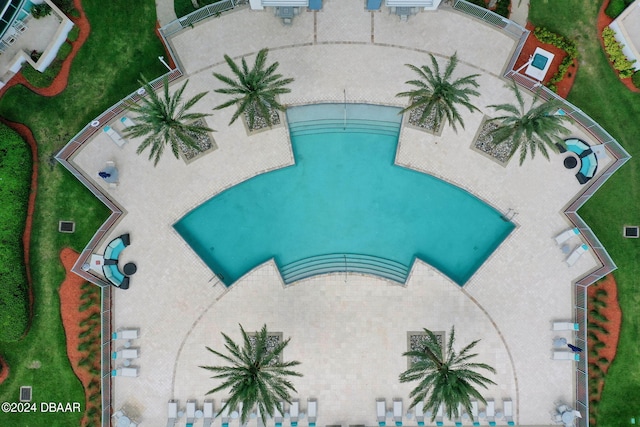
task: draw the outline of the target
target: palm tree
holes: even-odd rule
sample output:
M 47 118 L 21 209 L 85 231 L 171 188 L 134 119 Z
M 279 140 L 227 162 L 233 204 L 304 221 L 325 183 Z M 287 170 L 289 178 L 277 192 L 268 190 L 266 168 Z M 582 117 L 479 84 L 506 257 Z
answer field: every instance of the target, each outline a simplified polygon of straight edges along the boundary
M 423 110 L 418 120 L 422 125 L 432 116 L 434 121 L 432 129 L 438 129 L 445 118 L 457 133 L 456 121 L 464 128 L 464 122 L 456 107 L 457 103 L 464 106 L 471 112 L 479 109 L 469 102 L 471 96 L 479 96 L 478 92 L 472 88 L 480 87 L 475 79 L 479 74 L 468 75 L 451 82 L 451 76 L 457 65 L 458 61 L 456 52 L 450 59 L 443 74 L 441 74 L 440 68 L 434 56 L 430 54 L 432 66 L 424 65 L 420 68 L 410 64 L 405 64 L 420 76 L 420 80 L 412 80 L 405 82 L 417 88 L 415 89 L 397 94 L 398 97 L 409 97 L 410 105 L 401 111 L 402 113 L 412 110 Z
M 130 102 L 126 105 L 127 109 L 138 114 L 135 124 L 127 128 L 124 134 L 128 137 L 146 137 L 139 146 L 136 152 L 140 155 L 146 148 L 151 147 L 149 159 L 154 159 L 154 166 L 157 165 L 163 153 L 165 146 L 169 145 L 175 157 L 179 159 L 179 144 L 182 143 L 188 147 L 198 150 L 198 146 L 195 137 L 214 131 L 202 124 L 192 123 L 195 121 L 211 115 L 209 114 L 188 112 L 207 92 L 200 93 L 183 103 L 182 95 L 188 82 L 187 80 L 173 95 L 169 94 L 169 79 L 165 76 L 163 80 L 163 94 L 159 95 L 144 77 L 139 81 L 148 96 L 141 99 L 139 104 Z
M 407 370 L 400 375 L 400 382 L 419 381 L 418 385 L 413 389 L 410 395 L 412 399 L 411 408 L 421 402 L 425 402 L 425 410 L 432 410 L 432 423 L 436 416 L 439 406 L 444 404 L 446 415 L 451 419 L 459 416 L 459 405 L 463 406 L 467 413 L 471 413 L 471 398 L 475 398 L 486 404 L 485 400 L 474 386 L 481 386 L 486 389 L 488 384 L 495 384 L 492 380 L 485 378 L 474 370 L 479 369 L 485 369 L 495 374 L 495 369 L 485 363 L 470 363 L 469 360 L 478 355 L 469 353 L 479 340 L 474 341 L 465 347 L 458 353 L 452 348 L 456 337 L 452 326 L 447 346 L 446 355 L 443 347 L 438 338 L 433 332 L 425 328 L 426 336 L 424 343 L 424 349 L 405 352 L 402 356 L 407 356 L 416 360 Z
M 489 107 L 507 114 L 493 118 L 489 122 L 499 122 L 498 127 L 488 134 L 493 137 L 493 144 L 509 143 L 513 144 L 510 155 L 514 154 L 520 147 L 520 166 L 524 161 L 529 151 L 533 159 L 537 149 L 541 152 L 545 158 L 549 159 L 547 145 L 555 152 L 559 151 L 555 143 L 564 144 L 560 135 L 570 133 L 562 124 L 568 117 L 557 114 L 557 110 L 561 107 L 561 103 L 555 99 L 537 104 L 538 94 L 533 98 L 530 108 L 526 109 L 523 97 L 515 82 L 511 86 L 517 101 L 517 105 L 508 104 L 490 105 Z
M 271 348 L 267 345 L 269 341 L 266 325 L 251 338 L 240 325 L 244 344 L 241 348 L 223 332 L 225 347 L 230 355 L 226 355 L 207 347 L 210 352 L 230 363 L 230 366 L 200 366 L 217 374 L 211 378 L 224 380 L 222 384 L 206 393 L 209 394 L 229 388 L 229 399 L 221 411 L 227 407 L 236 408 L 241 403 L 243 404 L 240 416 L 240 425 L 244 424 L 248 419 L 251 411 L 257 404 L 263 421 L 266 426 L 267 415 L 273 418 L 278 402 L 285 401 L 290 404 L 290 391 L 297 392 L 287 377 L 293 376 L 302 377 L 299 373 L 289 369 L 301 363 L 296 361 L 282 362 L 280 358 L 282 352 L 289 342 L 290 337 Z
M 266 121 L 267 126 L 272 126 L 271 111 L 276 110 L 284 111 L 285 107 L 276 100 L 277 95 L 291 92 L 291 90 L 283 87 L 295 80 L 291 78 L 283 79 L 281 74 L 274 74 L 280 63 L 276 62 L 265 68 L 268 51 L 266 47 L 258 52 L 252 70 L 248 68 L 245 58 L 241 60 L 241 68 L 225 53 L 224 58 L 237 80 L 215 72 L 212 74 L 218 79 L 230 87 L 214 90 L 218 93 L 233 95 L 234 97 L 228 101 L 215 107 L 217 110 L 236 105 L 237 109 L 228 125 L 231 125 L 241 114 L 247 114 L 249 129 L 254 129 L 255 122 L 257 115 Z

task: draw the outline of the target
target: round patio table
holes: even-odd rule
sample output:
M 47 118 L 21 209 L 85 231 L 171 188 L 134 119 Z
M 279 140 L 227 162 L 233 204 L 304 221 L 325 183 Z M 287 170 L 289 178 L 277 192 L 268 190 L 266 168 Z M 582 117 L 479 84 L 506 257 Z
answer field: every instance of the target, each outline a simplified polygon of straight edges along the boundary
M 137 267 L 135 263 L 131 262 L 128 263 L 123 266 L 123 273 L 124 271 L 125 275 L 130 275 L 128 276 L 135 274 L 137 270 Z
M 577 160 L 576 158 L 572 156 L 569 156 L 564 159 L 564 164 L 565 168 L 570 169 L 571 169 L 577 166 Z
M 201 410 L 196 410 L 195 413 L 195 417 L 198 418 L 198 419 L 203 417 L 203 411 Z
M 562 418 L 562 422 L 566 425 L 572 425 L 574 421 L 575 417 L 573 411 L 565 411 L 564 413 L 563 411 L 561 418 Z

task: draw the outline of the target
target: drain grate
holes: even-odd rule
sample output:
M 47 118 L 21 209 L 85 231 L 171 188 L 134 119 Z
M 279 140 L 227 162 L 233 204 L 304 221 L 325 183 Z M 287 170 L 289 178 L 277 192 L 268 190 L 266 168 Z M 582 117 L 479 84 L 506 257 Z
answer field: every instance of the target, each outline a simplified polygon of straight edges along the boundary
M 20 389 L 20 402 L 30 402 L 32 399 L 32 387 L 30 386 L 21 386 Z
M 59 229 L 58 227 L 59 232 L 66 233 L 73 233 L 75 230 L 75 222 L 71 221 L 59 221 Z

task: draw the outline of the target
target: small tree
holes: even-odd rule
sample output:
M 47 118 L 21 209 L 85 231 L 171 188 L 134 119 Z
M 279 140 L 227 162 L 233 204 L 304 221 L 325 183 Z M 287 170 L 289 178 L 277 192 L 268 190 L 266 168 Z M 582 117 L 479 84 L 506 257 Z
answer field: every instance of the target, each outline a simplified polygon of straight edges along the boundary
M 187 112 L 208 92 L 201 92 L 186 102 L 182 103 L 182 95 L 186 87 L 188 80 L 172 95 L 169 94 L 169 86 L 168 79 L 165 75 L 163 81 L 163 96 L 158 95 L 148 81 L 143 76 L 140 82 L 148 96 L 141 99 L 139 104 L 131 102 L 126 105 L 127 109 L 139 115 L 135 118 L 136 124 L 127 128 L 124 136 L 131 137 L 146 137 L 139 146 L 136 152 L 140 155 L 146 148 L 151 147 L 149 159 L 154 159 L 154 167 L 158 164 L 166 145 L 170 146 L 175 157 L 179 158 L 179 142 L 198 151 L 198 144 L 193 135 L 205 135 L 213 130 L 203 125 L 193 122 L 211 114 Z
M 485 363 L 472 363 L 468 361 L 478 355 L 469 353 L 479 340 L 474 341 L 465 347 L 458 354 L 453 348 L 455 337 L 455 332 L 452 326 L 446 351 L 435 334 L 431 331 L 425 328 L 426 336 L 423 349 L 406 352 L 402 356 L 418 359 L 412 366 L 400 375 L 400 382 L 419 381 L 418 385 L 413 389 L 409 396 L 413 399 L 410 407 L 414 407 L 420 402 L 425 402 L 424 409 L 432 412 L 432 423 L 435 419 L 440 405 L 444 406 L 447 417 L 453 419 L 459 416 L 459 406 L 463 407 L 467 413 L 471 413 L 471 398 L 475 398 L 486 405 L 485 400 L 475 386 L 487 388 L 487 384 L 496 384 L 491 380 L 486 378 L 475 371 L 482 368 L 495 374 L 495 369 Z
M 520 166 L 524 161 L 529 151 L 533 159 L 537 150 L 541 152 L 545 158 L 549 159 L 548 146 L 554 153 L 558 151 L 556 143 L 564 144 L 561 135 L 570 132 L 561 124 L 567 120 L 566 116 L 557 114 L 557 110 L 561 107 L 561 103 L 555 99 L 536 104 L 538 100 L 538 94 L 534 98 L 530 107 L 526 109 L 523 97 L 515 82 L 513 82 L 511 88 L 517 100 L 517 105 L 507 104 L 489 105 L 497 111 L 506 113 L 505 115 L 493 118 L 488 121 L 497 123 L 498 127 L 488 134 L 493 138 L 493 144 L 512 143 L 511 156 L 520 148 Z
M 223 55 L 236 79 L 214 72 L 214 76 L 229 87 L 214 90 L 218 93 L 233 95 L 232 99 L 215 107 L 216 110 L 223 109 L 236 104 L 237 109 L 228 125 L 231 125 L 241 115 L 246 113 L 248 117 L 248 127 L 254 130 L 256 117 L 262 117 L 268 126 L 272 126 L 271 111 L 276 110 L 284 111 L 285 107 L 276 100 L 277 95 L 291 92 L 291 89 L 284 87 L 295 80 L 291 78 L 282 78 L 282 74 L 274 74 L 280 63 L 276 62 L 265 68 L 268 52 L 266 48 L 258 52 L 252 69 L 248 68 L 245 58 L 242 59 L 240 68 L 227 54 Z
M 222 407 L 221 411 L 228 407 L 235 408 L 241 403 L 243 404 L 240 420 L 241 426 L 248 420 L 250 412 L 255 405 L 259 408 L 263 423 L 266 425 L 267 416 L 273 417 L 279 401 L 285 401 L 290 404 L 290 391 L 296 391 L 293 385 L 287 378 L 293 376 L 302 377 L 299 373 L 289 369 L 301 363 L 296 361 L 286 362 L 280 361 L 281 353 L 289 343 L 290 338 L 277 344 L 273 349 L 268 349 L 268 334 L 266 324 L 255 336 L 254 343 L 240 324 L 243 341 L 242 349 L 224 333 L 225 347 L 229 355 L 221 353 L 208 347 L 207 350 L 231 364 L 226 366 L 200 366 L 215 373 L 212 378 L 224 380 L 221 385 L 211 390 L 207 394 L 229 389 L 230 397 L 226 404 Z
M 434 56 L 430 54 L 432 66 L 425 65 L 420 68 L 410 64 L 405 64 L 420 76 L 420 80 L 412 80 L 405 82 L 417 88 L 415 89 L 397 94 L 398 97 L 409 97 L 410 105 L 401 111 L 401 113 L 418 109 L 423 109 L 419 119 L 420 123 L 425 123 L 428 118 L 433 115 L 434 121 L 434 128 L 437 129 L 445 118 L 457 133 L 456 122 L 464 128 L 464 122 L 457 109 L 457 105 L 465 106 L 472 112 L 479 109 L 470 103 L 470 97 L 480 95 L 474 88 L 480 87 L 475 78 L 480 75 L 474 74 L 451 81 L 451 76 L 458 63 L 457 53 L 451 57 L 443 74 L 441 74 L 439 66 Z

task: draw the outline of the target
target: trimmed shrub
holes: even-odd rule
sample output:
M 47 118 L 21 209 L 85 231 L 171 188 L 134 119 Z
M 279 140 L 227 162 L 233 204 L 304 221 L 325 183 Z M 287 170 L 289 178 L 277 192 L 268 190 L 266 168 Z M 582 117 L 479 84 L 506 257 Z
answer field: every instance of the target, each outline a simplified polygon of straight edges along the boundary
M 595 309 L 591 309 L 593 310 L 590 310 L 589 314 L 593 319 L 598 321 L 602 323 L 605 323 L 609 321 L 607 318 L 598 311 Z
M 50 6 L 49 5 L 45 3 L 40 3 L 42 4 L 34 4 L 31 9 L 31 13 L 34 18 L 36 19 L 40 19 L 45 17 L 51 14 L 52 10 Z
M 632 78 L 632 82 L 636 88 L 640 88 L 640 71 L 636 71 L 633 75 Z
M 599 298 L 606 297 L 608 294 L 606 290 L 604 289 L 598 289 L 595 294 L 596 297 Z
M 625 1 L 623 0 L 611 0 L 609 4 L 605 10 L 605 14 L 611 18 L 615 19 L 616 17 L 620 15 L 627 5 Z
M 576 44 L 572 41 L 559 34 L 550 31 L 543 27 L 536 27 L 534 30 L 534 36 L 543 43 L 550 44 L 565 51 L 566 55 L 563 59 L 557 71 L 547 84 L 547 87 L 552 91 L 557 92 L 557 84 L 563 80 L 569 69 L 573 65 L 574 61 L 578 56 L 578 52 Z
M 610 27 L 606 27 L 602 33 L 603 43 L 610 62 L 612 63 L 614 68 L 619 72 L 619 77 L 622 79 L 630 77 L 634 74 L 633 62 L 626 57 L 622 50 L 624 46 L 616 40 L 614 31 Z
M 503 17 L 508 18 L 510 13 L 509 11 L 511 4 L 511 0 L 498 0 L 494 12 Z
M 26 215 L 28 203 L 32 165 L 31 160 L 31 152 L 28 146 L 20 136 L 4 124 L 0 124 L 0 193 L 0 225 L 0 293 L 0 342 L 11 342 L 19 340 L 27 328 L 29 319 L 29 307 L 28 286 L 22 239 L 26 221 Z

